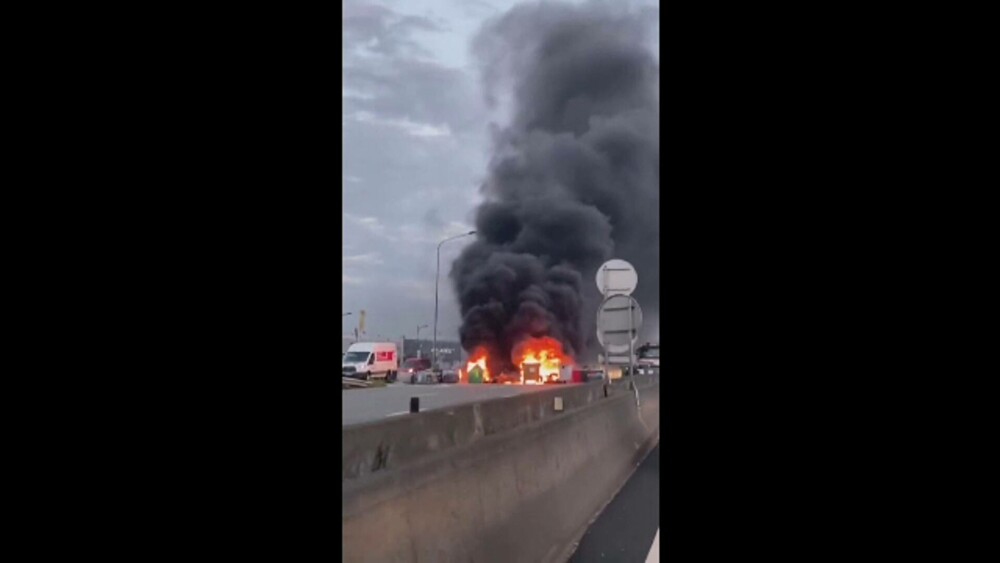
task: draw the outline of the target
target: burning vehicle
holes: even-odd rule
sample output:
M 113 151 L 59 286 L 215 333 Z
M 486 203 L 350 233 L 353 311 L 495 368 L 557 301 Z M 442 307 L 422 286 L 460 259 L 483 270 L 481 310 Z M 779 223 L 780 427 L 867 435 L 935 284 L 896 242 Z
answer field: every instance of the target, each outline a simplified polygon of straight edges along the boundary
M 473 354 L 464 371 L 464 380 L 469 383 L 538 385 L 565 382 L 562 376 L 565 367 L 570 367 L 574 364 L 572 358 L 564 352 L 562 344 L 556 339 L 550 337 L 529 338 L 515 347 L 510 360 L 505 362 L 501 357 L 491 356 L 486 348 L 480 348 Z

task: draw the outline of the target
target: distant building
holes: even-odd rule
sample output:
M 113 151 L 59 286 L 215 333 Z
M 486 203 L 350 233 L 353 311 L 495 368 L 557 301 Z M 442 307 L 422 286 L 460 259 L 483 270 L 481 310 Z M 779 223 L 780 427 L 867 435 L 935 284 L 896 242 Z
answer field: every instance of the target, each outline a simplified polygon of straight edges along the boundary
M 453 365 L 457 366 L 465 361 L 465 354 L 459 342 L 438 340 L 437 345 L 438 362 L 444 365 Z M 418 340 L 412 339 L 405 339 L 403 342 L 403 358 L 419 357 L 428 358 L 433 358 L 433 348 L 434 344 L 433 340 L 422 339 Z

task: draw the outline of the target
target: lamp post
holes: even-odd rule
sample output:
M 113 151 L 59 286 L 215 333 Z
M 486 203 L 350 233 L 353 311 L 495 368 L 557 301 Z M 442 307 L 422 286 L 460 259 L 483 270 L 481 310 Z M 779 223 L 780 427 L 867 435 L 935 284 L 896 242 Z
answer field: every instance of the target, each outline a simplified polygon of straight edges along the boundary
M 352 312 L 345 312 L 347 313 L 342 313 L 342 318 L 352 315 Z M 357 342 L 357 337 L 355 334 L 355 342 Z
M 442 245 L 446 242 L 467 236 L 476 234 L 475 230 L 469 232 L 444 239 L 437 246 L 437 266 L 435 284 L 435 302 L 434 325 L 433 333 L 432 362 L 433 367 L 437 368 L 437 353 L 436 338 L 437 334 L 439 291 L 438 293 L 440 266 L 440 250 Z
M 416 338 L 418 345 L 418 353 L 417 358 L 422 358 L 422 345 L 419 338 L 419 333 L 422 328 L 428 328 L 428 325 L 424 324 L 425 325 L 419 325 L 416 330 Z

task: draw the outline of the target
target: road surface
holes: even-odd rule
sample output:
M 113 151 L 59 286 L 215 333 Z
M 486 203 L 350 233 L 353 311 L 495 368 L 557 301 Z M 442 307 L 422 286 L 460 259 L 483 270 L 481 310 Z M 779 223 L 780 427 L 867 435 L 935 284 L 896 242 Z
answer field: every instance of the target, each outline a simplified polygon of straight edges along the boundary
M 409 410 L 410 398 L 414 396 L 420 397 L 420 411 L 424 411 L 493 399 L 514 396 L 520 394 L 537 392 L 546 389 L 551 389 L 552 385 L 508 385 L 458 384 L 414 385 L 402 383 L 394 383 L 381 388 L 342 390 L 343 419 L 341 425 L 346 426 L 408 414 Z
M 642 462 L 624 486 L 588 529 L 576 551 L 570 559 L 570 563 L 611 562 L 634 563 L 659 561 L 659 446 L 657 444 Z

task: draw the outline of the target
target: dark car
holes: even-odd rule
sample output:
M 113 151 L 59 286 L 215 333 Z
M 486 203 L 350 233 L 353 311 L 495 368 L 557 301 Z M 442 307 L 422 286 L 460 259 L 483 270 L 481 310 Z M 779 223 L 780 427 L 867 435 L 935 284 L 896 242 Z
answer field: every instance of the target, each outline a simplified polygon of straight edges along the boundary
M 404 377 L 403 381 L 415 382 L 414 375 L 420 372 L 431 369 L 432 366 L 430 358 L 410 358 L 405 360 L 399 371 L 400 375 Z

